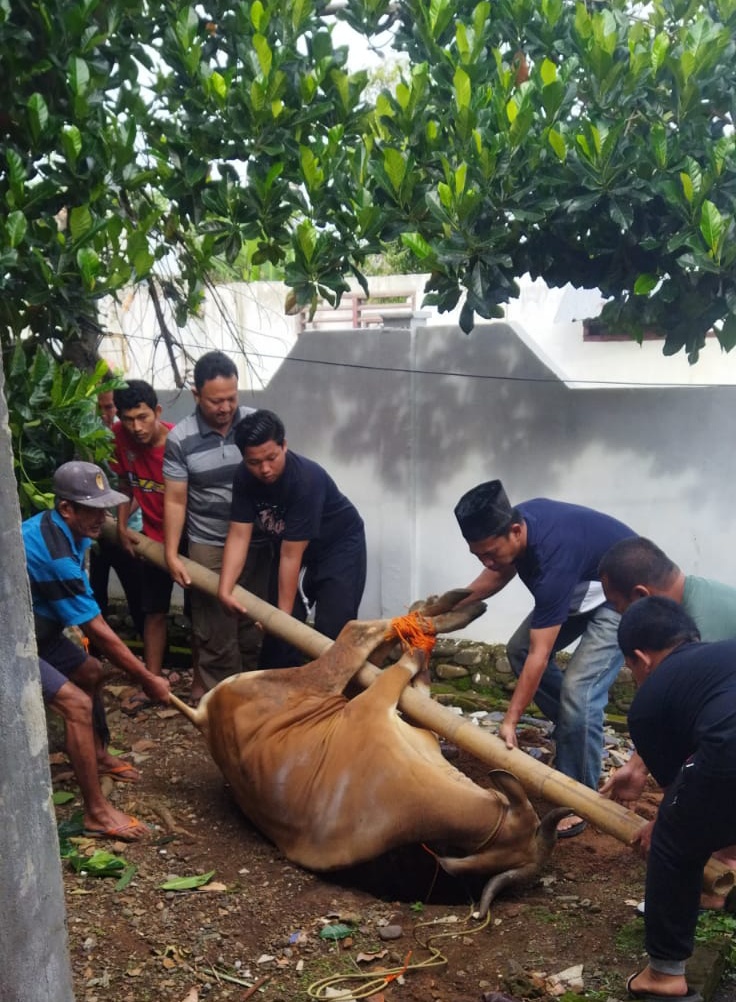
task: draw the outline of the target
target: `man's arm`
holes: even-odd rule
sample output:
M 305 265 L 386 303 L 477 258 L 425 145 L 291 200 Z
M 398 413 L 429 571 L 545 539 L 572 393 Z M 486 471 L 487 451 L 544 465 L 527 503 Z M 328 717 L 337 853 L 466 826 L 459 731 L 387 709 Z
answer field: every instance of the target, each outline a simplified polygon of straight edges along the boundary
M 230 521 L 229 527 L 224 549 L 218 589 L 218 597 L 220 601 L 228 611 L 238 614 L 247 614 L 247 610 L 232 594 L 235 585 L 243 569 L 248 553 L 252 536 L 253 523 L 237 522 Z
M 188 482 L 164 478 L 165 489 L 164 498 L 164 517 L 163 522 L 165 557 L 172 579 L 182 586 L 187 587 L 191 584 L 191 580 L 179 555 L 179 548 L 186 520 Z
M 458 608 L 492 596 L 504 588 L 516 575 L 516 569 L 513 565 L 500 571 L 485 569 L 466 587 L 472 593 L 458 604 Z
M 100 650 L 115 667 L 124 671 L 138 682 L 146 694 L 153 700 L 161 702 L 168 702 L 170 690 L 169 682 L 166 678 L 154 675 L 147 670 L 145 666 L 128 648 L 107 623 L 101 614 L 86 622 L 79 627 L 99 651 Z
M 521 716 L 533 700 L 552 653 L 561 625 L 531 630 L 529 651 L 503 721 L 499 729 L 499 736 L 505 741 L 508 748 L 518 747 L 516 736 L 516 727 Z
M 298 587 L 299 574 L 301 569 L 303 555 L 310 541 L 282 541 L 280 549 L 278 579 L 278 609 L 292 615 Z
M 129 518 L 133 509 L 132 504 L 133 499 L 130 487 L 127 483 L 121 481 L 118 486 L 118 490 L 126 495 L 129 500 L 119 505 L 116 512 L 117 522 L 117 537 L 119 546 L 132 556 L 136 556 L 136 552 L 135 545 L 132 538 L 128 532 L 128 524 Z

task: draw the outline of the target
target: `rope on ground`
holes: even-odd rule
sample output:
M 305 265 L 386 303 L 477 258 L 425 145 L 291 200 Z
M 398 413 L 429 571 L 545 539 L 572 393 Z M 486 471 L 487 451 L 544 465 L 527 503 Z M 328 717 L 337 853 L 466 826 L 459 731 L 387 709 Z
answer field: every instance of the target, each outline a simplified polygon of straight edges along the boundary
M 411 962 L 413 950 L 408 951 L 402 966 L 370 972 L 336 974 L 325 977 L 311 984 L 307 990 L 308 996 L 313 999 L 337 998 L 336 992 L 343 992 L 346 1001 L 364 999 L 381 991 L 391 983 L 410 971 L 418 971 L 448 964 L 447 958 L 433 944 L 435 940 L 478 934 L 488 926 L 490 919 L 490 912 L 480 924 L 473 919 L 472 908 L 461 927 L 449 931 L 437 932 L 421 940 L 418 934 L 419 930 L 437 926 L 449 920 L 443 918 L 417 924 L 413 931 L 414 938 L 420 948 L 427 951 L 429 956 L 422 960 Z

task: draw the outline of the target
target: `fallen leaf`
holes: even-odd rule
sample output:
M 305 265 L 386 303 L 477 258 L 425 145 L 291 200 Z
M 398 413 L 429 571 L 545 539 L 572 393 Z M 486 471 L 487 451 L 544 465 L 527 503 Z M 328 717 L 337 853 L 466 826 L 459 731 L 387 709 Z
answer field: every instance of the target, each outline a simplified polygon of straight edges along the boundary
M 131 977 L 137 977 L 141 975 L 143 971 L 142 967 L 135 968 L 129 969 L 125 971 L 125 975 Z
M 199 1002 L 199 995 L 197 987 L 192 987 L 187 994 L 180 1002 Z
M 175 717 L 180 716 L 179 710 L 173 709 L 164 709 L 166 710 L 157 711 L 156 716 L 160 719 L 167 719 Z
M 388 951 L 385 949 L 374 953 L 359 953 L 356 957 L 356 962 L 361 963 L 361 962 L 366 963 L 379 959 L 383 959 L 387 955 Z
M 157 743 L 155 741 L 148 739 L 142 739 L 135 742 L 131 745 L 131 749 L 133 752 L 140 753 L 151 750 L 157 747 Z
M 227 885 L 223 883 L 219 882 L 212 882 L 198 888 L 199 892 L 223 892 L 228 890 Z
M 169 957 L 164 957 L 162 960 L 162 965 L 167 969 L 172 969 L 177 966 L 176 961 Z
M 66 764 L 66 757 L 65 753 L 61 752 L 58 752 L 49 754 L 49 764 L 54 765 Z

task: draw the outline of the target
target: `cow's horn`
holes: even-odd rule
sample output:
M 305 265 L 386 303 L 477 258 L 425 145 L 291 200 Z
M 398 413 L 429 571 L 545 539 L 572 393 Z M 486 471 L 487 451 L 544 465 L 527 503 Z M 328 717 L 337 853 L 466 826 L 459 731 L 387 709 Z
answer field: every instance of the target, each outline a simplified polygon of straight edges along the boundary
M 495 875 L 487 882 L 483 890 L 477 912 L 473 916 L 478 919 L 484 919 L 493 901 L 499 892 L 510 886 L 522 883 L 529 879 L 537 873 L 539 868 L 537 864 L 533 863 L 519 868 L 511 869 Z
M 557 826 L 562 819 L 575 813 L 568 808 L 562 807 L 558 807 L 548 812 L 541 821 L 537 834 L 540 866 L 545 861 L 552 851 L 557 839 Z

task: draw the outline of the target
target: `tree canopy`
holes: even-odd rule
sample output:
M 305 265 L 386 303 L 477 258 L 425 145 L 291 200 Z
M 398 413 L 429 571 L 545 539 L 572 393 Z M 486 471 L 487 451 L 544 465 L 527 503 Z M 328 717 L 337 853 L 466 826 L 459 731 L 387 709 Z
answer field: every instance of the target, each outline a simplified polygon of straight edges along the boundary
M 545 0 L 356 0 L 334 10 L 311 0 L 211 0 L 194 5 L 166 0 L 0 0 L 0 56 L 5 84 L 0 111 L 0 334 L 6 346 L 26 331 L 60 350 L 74 341 L 95 342 L 98 299 L 136 282 L 148 282 L 156 303 L 168 303 L 179 323 L 197 307 L 216 258 L 234 261 L 245 245 L 256 248 L 250 260 L 282 265 L 291 290 L 287 310 L 339 297 L 350 273 L 361 279 L 364 260 L 399 237 L 431 274 L 427 296 L 442 309 L 452 309 L 465 293 L 460 325 L 471 331 L 475 317 L 498 317 L 524 272 L 553 284 L 597 287 L 610 298 L 603 319 L 638 338 L 651 329 L 666 334 L 665 352 L 687 351 L 692 361 L 712 327 L 727 350 L 736 343 L 736 278 L 734 128 L 736 0 L 656 0 L 652 3 Z M 335 45 L 329 25 L 341 17 L 368 40 L 390 26 L 394 48 L 410 57 L 396 84 L 366 91 L 367 73 L 350 71 L 347 48 Z

